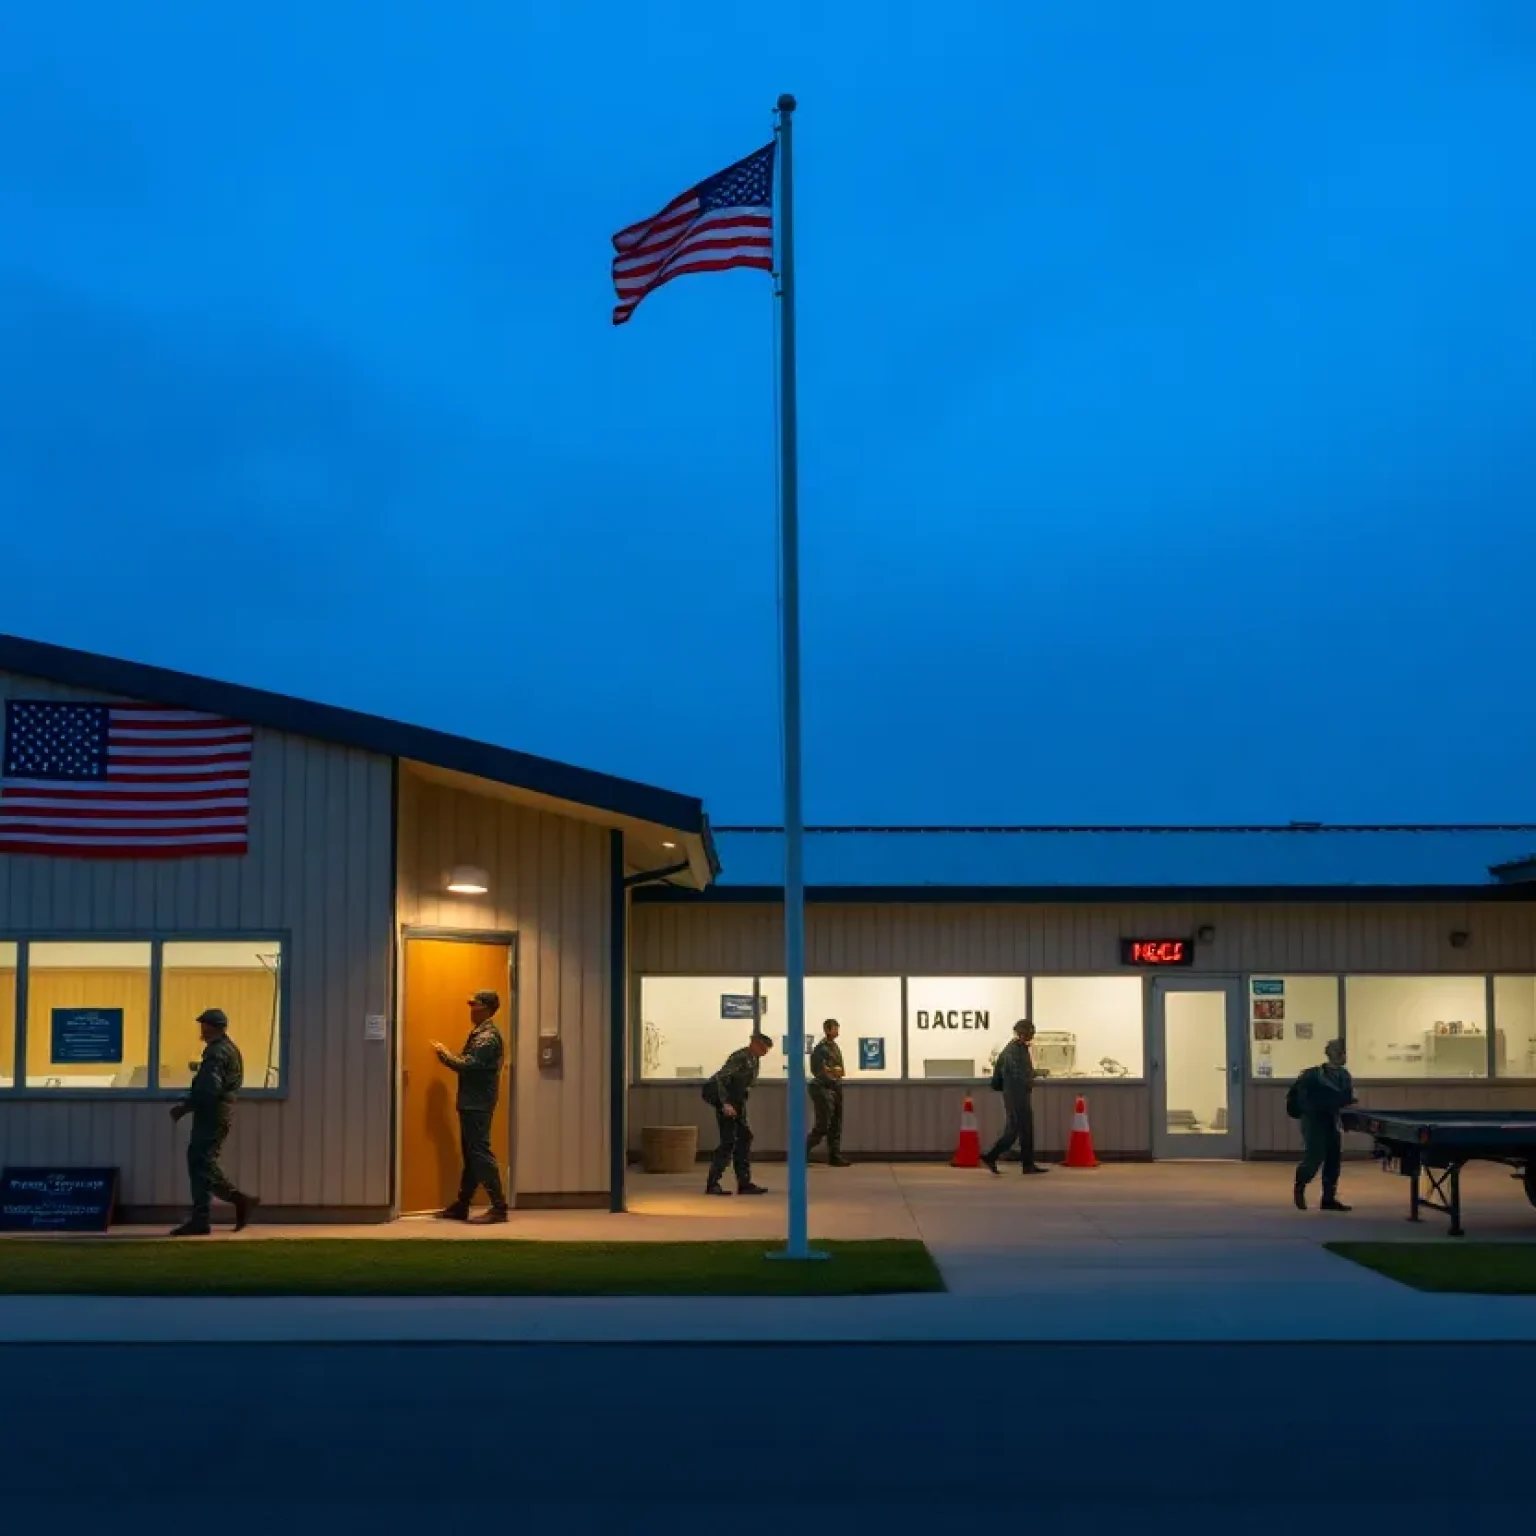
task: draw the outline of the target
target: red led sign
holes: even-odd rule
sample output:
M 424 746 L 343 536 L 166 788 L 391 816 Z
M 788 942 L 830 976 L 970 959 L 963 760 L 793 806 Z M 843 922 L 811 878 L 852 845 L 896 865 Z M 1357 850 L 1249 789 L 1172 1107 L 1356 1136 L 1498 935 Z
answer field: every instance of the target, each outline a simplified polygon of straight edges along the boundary
M 1122 963 L 1142 967 L 1176 967 L 1193 965 L 1194 940 L 1181 938 L 1176 939 L 1160 938 L 1156 939 L 1121 939 Z

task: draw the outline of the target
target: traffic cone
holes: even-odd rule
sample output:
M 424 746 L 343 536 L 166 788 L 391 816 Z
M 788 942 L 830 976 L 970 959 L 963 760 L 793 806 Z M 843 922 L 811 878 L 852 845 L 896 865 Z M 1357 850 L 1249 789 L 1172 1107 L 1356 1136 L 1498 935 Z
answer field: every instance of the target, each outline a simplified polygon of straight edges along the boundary
M 1075 1104 L 1069 1143 L 1063 1167 L 1071 1169 L 1091 1169 L 1099 1166 L 1093 1147 L 1085 1099 L 1079 1095 Z
M 978 1124 L 972 1100 L 968 1095 L 963 1102 L 959 1138 L 951 1167 L 973 1169 L 980 1167 L 980 1146 Z

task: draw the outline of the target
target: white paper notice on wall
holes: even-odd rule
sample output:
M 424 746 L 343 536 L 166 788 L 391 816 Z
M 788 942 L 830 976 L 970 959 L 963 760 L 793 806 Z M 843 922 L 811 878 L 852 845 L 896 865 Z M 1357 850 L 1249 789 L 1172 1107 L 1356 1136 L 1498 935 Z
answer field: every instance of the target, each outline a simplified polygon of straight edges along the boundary
M 365 1039 L 371 1041 L 382 1041 L 387 1038 L 386 1015 L 370 1014 L 365 1017 Z

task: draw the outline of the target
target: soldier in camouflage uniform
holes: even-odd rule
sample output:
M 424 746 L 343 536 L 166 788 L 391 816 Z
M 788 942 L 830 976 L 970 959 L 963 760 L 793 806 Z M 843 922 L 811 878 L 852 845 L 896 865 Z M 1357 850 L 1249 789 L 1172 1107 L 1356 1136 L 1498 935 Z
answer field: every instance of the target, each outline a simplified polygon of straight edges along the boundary
M 1306 1187 L 1321 1169 L 1323 1197 L 1319 1208 L 1325 1211 L 1346 1212 L 1352 1209 L 1338 1199 L 1342 1152 L 1341 1110 L 1356 1102 L 1352 1077 L 1346 1066 L 1345 1042 L 1336 1038 L 1325 1047 L 1326 1063 L 1302 1071 L 1293 1088 L 1304 1147 L 1303 1157 L 1296 1170 L 1293 1197 L 1296 1208 L 1306 1210 Z
M 710 1162 L 706 1193 L 718 1196 L 729 1195 L 719 1182 L 728 1162 L 733 1165 L 737 1181 L 737 1192 L 744 1195 L 763 1195 L 768 1191 L 752 1181 L 750 1154 L 752 1134 L 747 1114 L 747 1105 L 751 1089 L 758 1077 L 761 1059 L 772 1049 L 771 1038 L 757 1031 L 748 1045 L 732 1053 L 717 1074 L 704 1085 L 703 1096 L 715 1109 L 720 1140 Z
M 209 1008 L 197 1017 L 204 1049 L 186 1098 L 169 1111 L 174 1122 L 190 1114 L 193 1124 L 186 1154 L 192 1200 L 192 1217 L 169 1234 L 176 1237 L 209 1235 L 211 1200 L 214 1195 L 235 1207 L 234 1231 L 243 1230 L 259 1200 L 238 1190 L 221 1170 L 218 1156 L 231 1130 L 234 1100 L 243 1084 L 243 1061 L 240 1051 L 228 1034 L 228 1018 L 222 1009 Z
M 1006 1116 L 1005 1127 L 1000 1139 L 980 1160 L 994 1174 L 999 1174 L 998 1159 L 1019 1141 L 1022 1171 L 1026 1175 L 1042 1174 L 1049 1171 L 1035 1162 L 1032 1090 L 1034 1079 L 1045 1074 L 1034 1066 L 1030 1047 L 1036 1032 L 1033 1023 L 1027 1019 L 1015 1022 L 1013 1039 L 1001 1050 L 994 1070 L 992 1086 L 1002 1092 Z
M 453 1054 L 439 1040 L 431 1044 L 440 1061 L 458 1076 L 456 1104 L 460 1127 L 463 1165 L 459 1192 L 455 1200 L 437 1215 L 444 1220 L 470 1221 L 469 1209 L 479 1188 L 483 1185 L 491 1201 L 490 1210 L 472 1219 L 474 1224 L 500 1224 L 508 1221 L 508 1208 L 498 1162 L 491 1145 L 492 1122 L 498 1101 L 505 1046 L 501 1032 L 493 1020 L 501 1002 L 496 991 L 481 990 L 468 999 L 471 1027 L 463 1052 Z
M 829 1167 L 846 1167 L 852 1165 L 840 1155 L 844 1109 L 843 1096 L 844 1065 L 838 1041 L 840 1026 L 836 1019 L 827 1019 L 823 1025 L 824 1038 L 817 1043 L 811 1054 L 809 1091 L 814 1113 L 814 1126 L 807 1138 L 807 1156 L 823 1140 L 827 1142 Z

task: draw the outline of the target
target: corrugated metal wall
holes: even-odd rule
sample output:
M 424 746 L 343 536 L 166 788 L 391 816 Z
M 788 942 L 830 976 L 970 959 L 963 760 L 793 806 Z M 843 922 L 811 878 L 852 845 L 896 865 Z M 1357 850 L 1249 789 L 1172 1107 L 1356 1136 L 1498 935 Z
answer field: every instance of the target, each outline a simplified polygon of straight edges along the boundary
M 519 1197 L 594 1195 L 608 1190 L 609 833 L 606 829 L 419 778 L 402 768 L 399 912 L 401 925 L 511 931 L 518 935 L 513 1163 Z M 485 897 L 454 896 L 445 891 L 448 872 L 457 863 L 472 863 L 487 870 L 490 889 Z M 564 1063 L 559 1070 L 540 1071 L 537 1052 L 540 1035 L 560 1035 Z
M 970 1091 L 978 1117 L 983 1147 L 1001 1133 L 1003 1118 L 1000 1096 L 985 1089 L 938 1083 L 853 1083 L 847 1088 L 844 1148 L 854 1157 L 906 1156 L 949 1157 L 957 1142 L 963 1100 Z M 1054 1156 L 1065 1153 L 1076 1092 L 1086 1090 L 1096 1151 L 1103 1155 L 1141 1159 L 1150 1155 L 1150 1113 L 1147 1087 L 1104 1082 L 1061 1088 L 1040 1085 L 1035 1094 L 1037 1145 L 1043 1155 Z M 629 1101 L 629 1145 L 631 1153 L 639 1152 L 643 1126 L 697 1124 L 701 1151 L 713 1147 L 716 1133 L 713 1111 L 702 1101 L 698 1084 L 661 1083 L 632 1086 Z M 761 1083 L 752 1093 L 751 1116 L 756 1150 L 781 1156 L 786 1146 L 785 1084 L 777 1081 Z
M 1536 971 L 1536 904 L 1468 903 L 1169 905 L 813 904 L 807 908 L 807 966 L 813 974 L 948 975 L 1118 973 L 1120 937 L 1189 935 L 1210 924 L 1216 937 L 1198 948 L 1195 974 L 1318 973 L 1475 974 Z M 639 903 L 633 916 L 631 962 L 633 974 L 779 975 L 783 972 L 782 909 L 772 905 Z M 849 1087 L 846 1141 L 851 1152 L 931 1154 L 952 1148 L 963 1088 L 922 1083 L 853 1085 Z M 1146 1086 L 1084 1083 L 1097 1146 L 1105 1154 L 1149 1155 L 1151 1110 Z M 1371 1090 L 1370 1099 L 1387 1107 L 1502 1108 L 1533 1103 L 1531 1084 L 1404 1085 Z M 707 1146 L 714 1134 L 712 1117 L 692 1085 L 646 1084 L 630 1089 L 630 1144 L 635 1150 L 643 1123 L 699 1123 Z M 1284 1084 L 1248 1084 L 1244 1141 L 1254 1156 L 1286 1153 L 1299 1145 L 1294 1125 L 1284 1114 Z M 1072 1091 L 1045 1085 L 1039 1091 L 1041 1149 L 1064 1144 Z M 753 1100 L 764 1151 L 783 1151 L 783 1092 L 776 1082 L 760 1089 Z M 999 1115 L 994 1095 L 982 1090 L 975 1099 L 985 1135 Z M 1465 949 L 1448 943 L 1456 929 L 1472 935 Z
M 388 1044 L 364 1040 L 364 1016 L 389 1012 L 391 913 L 391 761 L 383 758 L 258 729 L 254 743 L 250 851 L 246 857 L 155 861 L 92 861 L 0 855 L 0 932 L 185 934 L 289 930 L 289 1098 L 276 1102 L 242 1104 L 225 1162 L 230 1175 L 274 1206 L 385 1209 L 389 1200 L 391 1060 Z M 0 1163 L 106 1164 L 123 1168 L 122 1202 L 134 1206 L 173 1206 L 186 1202 L 185 1127 L 172 1128 L 164 1101 L 7 1101 L 0 1095 Z M 101 696 L 0 672 L 0 697 L 100 700 Z
M 1197 947 L 1196 972 L 1239 974 L 1257 970 L 1283 972 L 1475 973 L 1536 970 L 1536 904 L 1472 903 L 1451 904 L 1043 905 L 876 904 L 836 906 L 814 903 L 807 907 L 807 963 L 809 971 L 833 974 L 916 975 L 1113 973 L 1120 969 L 1118 942 L 1122 936 L 1189 935 L 1208 924 L 1215 928 L 1214 942 Z M 639 974 L 783 974 L 782 909 L 767 905 L 640 903 L 635 913 L 633 967 Z M 1447 940 L 1453 929 L 1471 933 L 1471 944 L 1457 950 Z

